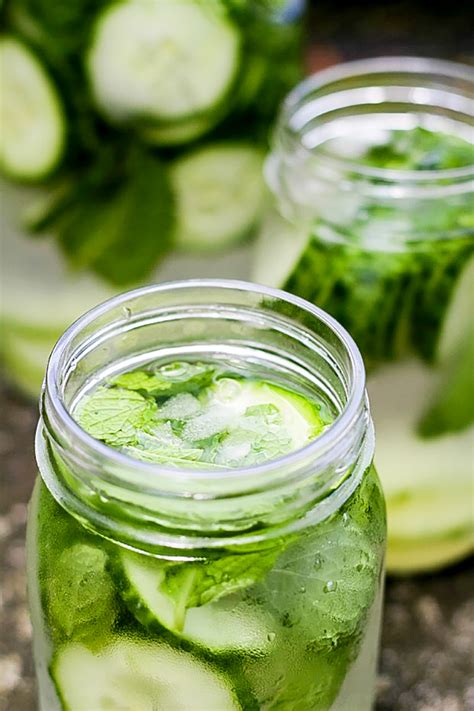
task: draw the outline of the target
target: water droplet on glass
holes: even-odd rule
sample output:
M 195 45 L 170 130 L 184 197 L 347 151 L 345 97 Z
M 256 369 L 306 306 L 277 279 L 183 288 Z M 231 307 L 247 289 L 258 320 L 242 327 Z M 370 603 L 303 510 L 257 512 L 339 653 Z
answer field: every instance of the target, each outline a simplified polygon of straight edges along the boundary
M 347 526 L 349 524 L 350 520 L 350 516 L 346 511 L 342 516 L 342 522 L 344 526 Z
M 337 587 L 337 582 L 331 580 L 327 582 L 323 588 L 324 593 L 328 593 L 336 591 Z
M 125 318 L 128 319 L 131 317 L 132 313 L 131 309 L 128 307 L 123 307 L 122 311 L 124 315 Z
M 276 636 L 277 635 L 273 632 L 271 632 L 267 634 L 267 639 L 269 642 L 273 642 L 275 640 Z
M 320 568 L 322 564 L 321 557 L 318 555 L 316 555 L 314 559 L 314 567 L 315 569 L 319 569 Z
M 301 593 L 305 593 L 306 592 L 306 588 L 305 586 L 301 586 L 299 590 Z

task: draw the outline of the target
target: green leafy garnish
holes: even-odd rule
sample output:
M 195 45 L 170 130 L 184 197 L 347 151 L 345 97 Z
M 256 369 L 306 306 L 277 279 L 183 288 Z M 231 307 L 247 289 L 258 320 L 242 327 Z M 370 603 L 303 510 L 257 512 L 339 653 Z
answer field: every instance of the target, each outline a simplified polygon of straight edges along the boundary
M 437 170 L 461 168 L 471 165 L 474 161 L 474 147 L 464 140 L 453 135 L 431 131 L 420 127 L 409 130 L 395 130 L 391 132 L 390 140 L 382 144 L 373 146 L 365 155 L 362 162 L 370 166 L 387 169 L 424 170 Z
M 173 563 L 165 560 L 151 559 L 126 551 L 122 555 L 125 577 L 140 581 L 140 591 L 142 595 L 147 591 L 144 601 L 151 610 L 157 607 L 159 621 L 174 632 L 181 633 L 185 625 L 187 610 L 214 602 L 223 597 L 248 588 L 263 578 L 273 566 L 282 549 L 281 547 L 237 554 L 222 552 L 219 558 L 198 562 Z M 130 609 L 141 620 L 146 622 L 143 606 L 136 608 L 136 599 L 131 591 L 125 591 L 125 598 L 130 601 Z M 151 617 L 149 621 L 153 622 L 155 618 Z
M 47 580 L 47 605 L 53 628 L 67 637 L 83 638 L 89 636 L 95 638 L 112 627 L 116 613 L 116 606 L 114 585 L 106 568 L 107 556 L 103 549 L 84 543 L 77 543 L 62 550 Z
M 158 368 L 152 372 L 140 370 L 122 374 L 113 380 L 113 384 L 131 390 L 143 392 L 155 397 L 169 397 L 184 392 L 191 394 L 198 391 L 211 383 L 215 372 L 215 367 L 205 363 L 174 362 Z
M 171 245 L 174 214 L 173 197 L 165 168 L 159 159 L 141 151 L 134 157 L 125 179 L 115 188 L 104 195 L 91 196 L 81 201 L 62 224 L 60 232 L 60 243 L 72 266 L 80 268 L 89 267 L 113 283 L 122 285 L 139 281 L 151 273 L 160 257 L 168 251 Z
M 148 428 L 154 420 L 157 410 L 156 402 L 132 390 L 127 390 L 120 388 L 110 388 L 101 386 L 81 403 L 76 413 L 76 417 L 82 428 L 95 438 L 115 447 L 131 445 L 135 444 L 141 431 Z

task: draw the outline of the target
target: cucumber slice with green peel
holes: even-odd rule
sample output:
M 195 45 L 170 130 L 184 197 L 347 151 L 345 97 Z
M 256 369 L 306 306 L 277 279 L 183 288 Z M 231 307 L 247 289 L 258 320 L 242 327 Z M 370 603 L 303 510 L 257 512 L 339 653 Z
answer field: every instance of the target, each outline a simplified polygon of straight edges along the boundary
M 212 7 L 193 0 L 127 0 L 110 5 L 98 18 L 87 60 L 87 69 L 97 104 L 107 117 L 115 121 L 128 121 L 135 118 L 152 120 L 177 121 L 210 111 L 224 102 L 233 84 L 240 62 L 240 49 L 241 39 L 239 30 L 217 6 Z
M 211 130 L 220 116 L 217 113 L 215 119 L 210 116 L 199 116 L 173 124 L 164 124 L 148 125 L 143 127 L 140 132 L 142 139 L 147 143 L 154 146 L 175 146 L 184 144 L 194 140 Z
M 241 707 L 230 683 L 223 675 L 189 654 L 171 649 L 166 645 L 118 638 L 102 649 L 100 653 L 94 653 L 81 644 L 69 644 L 58 650 L 51 666 L 51 672 L 65 711 L 198 711 L 239 711 Z
M 7 377 L 29 395 L 36 398 L 40 392 L 46 369 L 48 359 L 56 339 L 47 338 L 43 341 L 38 338 L 32 338 L 17 333 L 5 326 L 2 330 L 2 343 L 0 351 L 7 373 Z
M 246 143 L 222 142 L 198 148 L 178 159 L 171 167 L 171 179 L 176 193 L 178 222 L 176 230 L 176 246 L 181 249 L 201 251 L 222 249 L 246 237 L 256 225 L 262 210 L 264 191 L 262 172 L 263 153 L 257 147 Z
M 275 409 L 279 424 L 290 440 L 287 451 L 292 451 L 303 447 L 323 431 L 330 422 L 323 417 L 319 405 L 311 402 L 304 396 L 276 385 L 263 381 L 244 381 L 232 378 L 220 378 L 205 391 L 204 397 L 207 408 L 217 411 L 222 422 L 231 419 L 239 422 L 240 427 L 246 429 L 245 417 L 265 417 L 265 408 L 260 412 L 259 407 Z M 195 424 L 191 422 L 190 429 Z M 270 419 L 273 414 L 269 412 Z
M 182 587 L 178 595 L 173 595 L 166 586 L 166 561 L 157 561 L 145 556 L 123 551 L 120 557 L 125 584 L 122 579 L 122 595 L 128 607 L 141 623 L 149 628 L 164 627 L 174 634 L 214 653 L 247 652 L 263 652 L 271 646 L 272 619 L 260 610 L 242 602 L 233 595 L 229 595 L 210 603 L 195 607 L 186 607 L 198 574 L 194 564 L 183 564 Z
M 407 575 L 420 572 L 420 561 L 423 561 L 423 572 L 433 572 L 458 562 L 470 555 L 474 549 L 472 532 L 468 535 L 461 535 L 437 539 L 415 540 L 406 540 L 390 539 L 386 560 L 387 568 L 392 575 Z
M 12 37 L 3 37 L 0 41 L 0 68 L 1 76 L 0 109 L 1 128 L 0 137 L 0 166 L 7 175 L 20 180 L 33 181 L 45 178 L 57 167 L 65 148 L 66 127 L 62 103 L 56 87 L 39 59 L 23 43 Z
M 403 550 L 407 553 L 408 569 L 421 571 L 445 564 L 448 547 L 440 544 L 458 538 L 461 542 L 460 546 L 454 546 L 453 550 L 468 550 L 472 545 L 472 502 L 474 493 L 472 462 L 474 425 L 459 432 L 447 433 L 427 439 L 418 435 L 418 424 L 424 409 L 438 386 L 438 375 L 434 370 L 416 360 L 408 361 L 386 366 L 375 372 L 368 382 L 368 388 L 377 436 L 376 465 L 385 490 L 388 514 L 389 570 L 392 546 L 396 552 L 397 570 L 403 569 Z

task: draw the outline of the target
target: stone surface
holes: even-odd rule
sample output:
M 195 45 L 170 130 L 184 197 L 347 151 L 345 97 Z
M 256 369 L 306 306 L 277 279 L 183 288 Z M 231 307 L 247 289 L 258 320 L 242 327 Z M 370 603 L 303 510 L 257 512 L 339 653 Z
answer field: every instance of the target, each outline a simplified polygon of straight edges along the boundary
M 468 562 L 441 574 L 415 579 L 389 580 L 387 586 L 380 666 L 377 688 L 377 711 L 474 711 L 474 673 L 472 651 L 474 647 L 474 567 Z M 36 711 L 34 675 L 31 652 L 31 632 L 26 603 L 25 554 L 24 542 L 27 505 L 35 474 L 33 446 L 37 409 L 4 387 L 1 391 L 0 456 L 2 461 L 0 499 L 0 568 L 3 577 L 0 601 L 0 711 Z

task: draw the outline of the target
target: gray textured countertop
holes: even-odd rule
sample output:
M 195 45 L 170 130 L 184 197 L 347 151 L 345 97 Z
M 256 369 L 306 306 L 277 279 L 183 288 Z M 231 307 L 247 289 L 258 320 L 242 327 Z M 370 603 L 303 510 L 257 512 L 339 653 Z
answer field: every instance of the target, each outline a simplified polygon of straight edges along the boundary
M 387 586 L 380 666 L 377 688 L 377 711 L 474 711 L 474 566 L 469 562 L 438 575 L 415 579 L 389 580 Z M 8 390 L 1 388 L 0 455 L 3 464 L 0 487 L 0 568 L 3 577 L 0 600 L 0 711 L 36 711 L 35 686 L 31 652 L 31 632 L 26 603 L 24 534 L 28 500 L 35 475 L 33 440 L 37 414 L 36 408 Z

